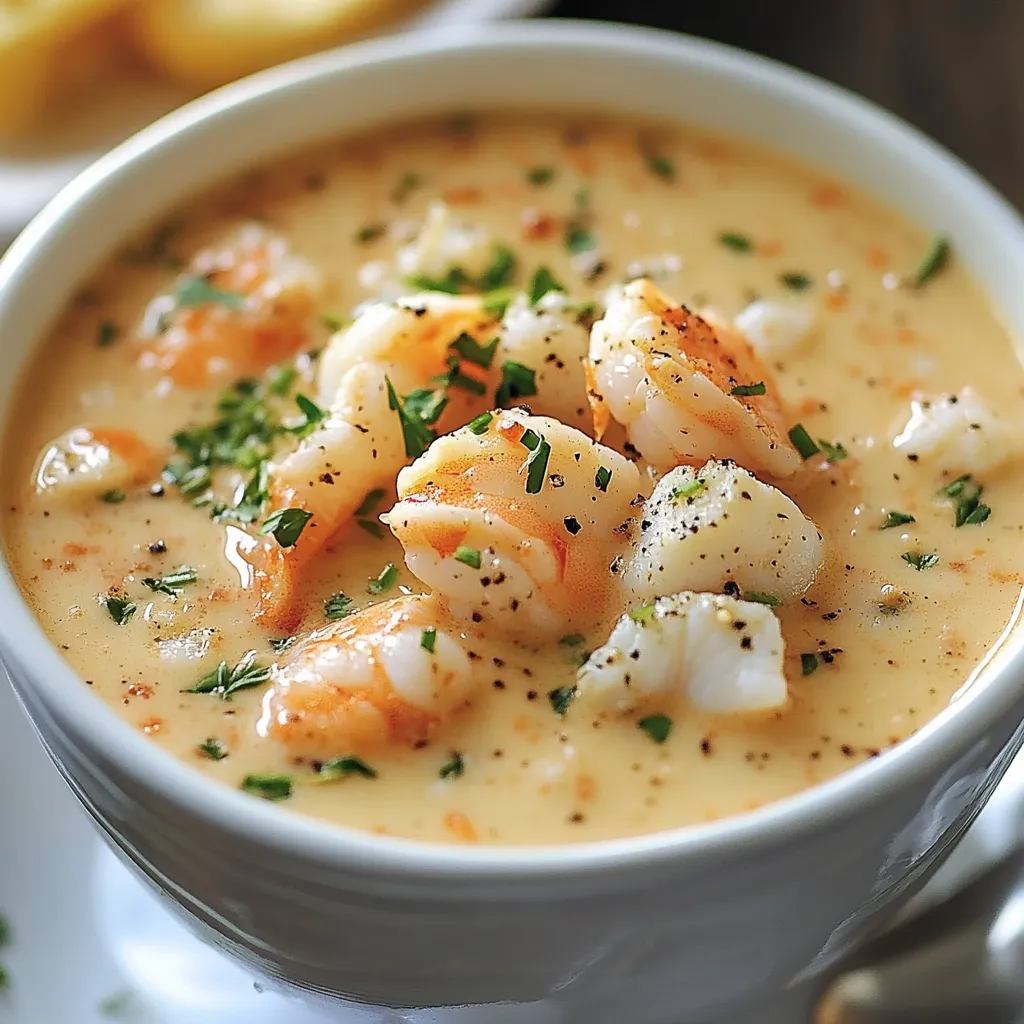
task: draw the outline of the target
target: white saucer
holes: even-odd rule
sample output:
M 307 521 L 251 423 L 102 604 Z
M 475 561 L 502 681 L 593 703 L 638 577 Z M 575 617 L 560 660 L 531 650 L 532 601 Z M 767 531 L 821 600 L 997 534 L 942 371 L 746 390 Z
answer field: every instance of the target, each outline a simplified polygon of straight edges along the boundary
M 0 1021 L 11 1024 L 173 1024 L 327 1024 L 326 1019 L 272 993 L 258 994 L 243 973 L 192 938 L 102 847 L 84 813 L 49 762 L 20 709 L 5 678 L 0 675 L 0 913 L 11 926 L 11 942 L 0 951 L 0 962 L 11 979 L 8 993 L 0 995 Z M 1024 760 L 1019 760 L 953 857 L 922 897 L 931 902 L 956 889 L 1021 840 L 1024 825 Z M 438 1020 L 431 1011 L 381 1015 L 371 1012 L 331 1016 L 329 1024 L 428 1023 Z M 522 1020 L 500 1012 L 488 1021 Z M 465 1022 L 480 1022 L 478 1012 Z M 461 1015 L 444 1016 L 453 1024 Z
M 0 251 L 40 208 L 65 184 L 102 153 L 147 124 L 191 98 L 189 94 L 175 87 L 141 75 L 127 73 L 106 83 L 100 95 L 34 137 L 15 144 L 0 145 Z M 438 30 L 505 18 L 531 16 L 549 6 L 550 0 L 439 0 L 396 29 Z

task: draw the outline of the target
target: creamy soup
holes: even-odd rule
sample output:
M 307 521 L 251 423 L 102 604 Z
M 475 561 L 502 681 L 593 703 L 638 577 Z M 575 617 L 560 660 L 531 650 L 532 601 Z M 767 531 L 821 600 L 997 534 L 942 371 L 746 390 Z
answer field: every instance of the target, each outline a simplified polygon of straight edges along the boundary
M 740 813 L 817 784 L 905 739 L 946 706 L 1014 618 L 1024 542 L 1015 440 L 1024 430 L 1021 371 L 1004 327 L 949 248 L 841 182 L 764 150 L 688 130 L 556 115 L 466 118 L 395 127 L 256 172 L 194 202 L 126 247 L 68 307 L 27 373 L 7 431 L 5 543 L 26 598 L 83 683 L 145 736 L 213 779 L 311 815 L 384 834 L 454 842 L 559 843 L 647 833 Z

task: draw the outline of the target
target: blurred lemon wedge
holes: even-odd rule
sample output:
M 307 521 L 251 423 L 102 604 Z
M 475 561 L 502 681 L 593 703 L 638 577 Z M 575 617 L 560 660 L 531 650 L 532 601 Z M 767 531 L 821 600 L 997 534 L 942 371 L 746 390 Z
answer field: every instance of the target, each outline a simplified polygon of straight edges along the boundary
M 128 0 L 0 0 L 0 136 L 19 133 L 37 122 L 59 88 L 69 83 L 82 62 L 80 58 L 95 51 L 98 36 L 91 30 L 123 7 Z
M 209 88 L 275 64 L 373 32 L 428 4 L 429 0 L 142 0 L 128 13 L 136 47 L 158 71 L 189 86 Z

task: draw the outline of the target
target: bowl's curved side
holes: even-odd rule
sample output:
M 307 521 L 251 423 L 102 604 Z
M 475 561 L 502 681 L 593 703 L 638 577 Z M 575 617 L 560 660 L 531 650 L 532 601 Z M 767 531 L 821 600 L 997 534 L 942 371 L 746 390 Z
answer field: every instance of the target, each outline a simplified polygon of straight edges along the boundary
M 20 694 L 57 763 L 107 833 L 161 887 L 264 969 L 313 986 L 345 990 L 375 1001 L 421 1003 L 533 997 L 555 990 L 603 1014 L 612 1003 L 608 978 L 654 1006 L 657 990 L 683 1008 L 698 989 L 715 1004 L 740 991 L 758 992 L 808 963 L 844 919 L 833 951 L 870 919 L 857 909 L 872 897 L 871 912 L 883 910 L 923 876 L 979 807 L 1021 740 L 1023 639 L 1015 635 L 956 705 L 890 754 L 806 793 L 737 819 L 662 835 L 568 848 L 460 850 L 364 835 L 297 817 L 211 783 L 149 744 L 87 693 L 45 637 L 5 567 L 0 574 L 0 649 Z M 758 58 L 668 34 L 610 26 L 547 22 L 509 25 L 451 38 L 383 40 L 297 63 L 227 88 L 160 122 L 102 160 L 61 194 L 26 231 L 0 264 L 0 330 L 8 369 L 21 364 L 60 306 L 126 235 L 216 180 L 301 146 L 391 119 L 463 108 L 569 106 L 700 122 L 774 145 L 825 166 L 948 235 L 1019 335 L 1024 335 L 1024 229 L 1010 208 L 956 160 L 902 124 L 842 91 Z M 0 380 L 0 406 L 6 405 L 17 382 L 13 371 Z M 735 956 L 739 936 L 749 945 L 749 955 Z

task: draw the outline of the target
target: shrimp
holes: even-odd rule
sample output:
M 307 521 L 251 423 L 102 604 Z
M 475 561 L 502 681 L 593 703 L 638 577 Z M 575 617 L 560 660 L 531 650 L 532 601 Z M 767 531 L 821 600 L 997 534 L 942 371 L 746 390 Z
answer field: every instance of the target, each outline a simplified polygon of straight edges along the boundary
M 286 240 L 257 225 L 248 225 L 224 245 L 200 251 L 177 282 L 173 293 L 160 295 L 148 307 L 138 334 L 144 343 L 139 365 L 160 370 L 181 387 L 198 388 L 232 376 L 257 372 L 293 354 L 309 340 L 308 321 L 320 288 L 319 274 L 308 262 L 290 253 Z
M 788 693 L 783 667 L 785 649 L 778 619 L 767 606 L 719 594 L 683 592 L 631 610 L 618 620 L 605 645 L 592 653 L 577 674 L 576 701 L 623 714 L 645 707 L 652 709 L 683 696 L 698 710 L 721 714 L 767 710 L 786 704 Z
M 589 334 L 563 292 L 551 291 L 532 306 L 525 296 L 520 296 L 507 308 L 499 337 L 497 363 L 512 361 L 533 369 L 535 376 L 535 393 L 526 398 L 533 413 L 553 417 L 588 434 L 594 431 L 587 395 L 587 381 L 584 363 L 587 354 Z
M 601 429 L 611 416 L 626 429 L 630 443 L 657 469 L 665 471 L 679 464 L 699 465 L 711 457 L 734 459 L 754 470 L 776 478 L 791 478 L 801 467 L 802 459 L 788 438 L 775 386 L 752 348 L 734 329 L 702 318 L 665 296 L 647 279 L 633 281 L 610 300 L 605 316 L 593 326 L 589 351 L 590 397 L 596 424 Z
M 720 592 L 727 583 L 778 600 L 799 596 L 811 586 L 823 562 L 823 544 L 820 532 L 789 497 L 732 462 L 711 460 L 699 470 L 680 466 L 663 477 L 644 506 L 640 531 L 624 564 L 623 582 L 632 600 L 647 600 L 682 589 Z
M 430 293 L 389 304 L 370 305 L 348 329 L 335 335 L 321 359 L 318 380 L 320 400 L 329 410 L 322 423 L 293 450 L 269 470 L 269 512 L 299 507 L 311 516 L 296 544 L 283 549 L 271 538 L 246 556 L 255 569 L 260 595 L 257 619 L 278 628 L 292 629 L 297 621 L 296 572 L 347 523 L 370 491 L 392 487 L 397 471 L 410 460 L 403 419 L 393 407 L 388 382 L 397 397 L 415 393 L 424 402 L 434 402 L 438 429 L 449 429 L 471 418 L 482 404 L 481 392 L 486 391 L 481 368 L 452 356 L 450 345 L 464 334 L 480 339 L 494 323 L 483 311 L 480 299 Z M 447 372 L 460 374 L 461 384 L 449 387 L 446 392 L 429 390 L 432 379 Z
M 293 756 L 325 760 L 338 755 L 361 754 L 392 745 L 424 742 L 467 703 L 481 684 L 466 647 L 468 638 L 430 596 L 405 596 L 372 606 L 310 634 L 285 664 L 273 668 L 270 687 L 263 700 L 258 732 L 277 741 Z
M 36 493 L 50 492 L 64 496 L 79 498 L 94 498 L 104 493 L 141 483 L 160 468 L 160 463 L 155 452 L 133 432 L 122 428 L 77 426 L 47 444 L 37 460 L 34 475 Z
M 627 459 L 559 421 L 512 410 L 495 412 L 484 428 L 476 423 L 434 442 L 424 455 L 398 475 L 398 502 L 383 518 L 405 550 L 405 561 L 412 573 L 461 613 L 493 628 L 530 637 L 559 635 L 584 628 L 600 618 L 615 587 L 609 565 L 622 545 L 640 483 L 639 472 Z

